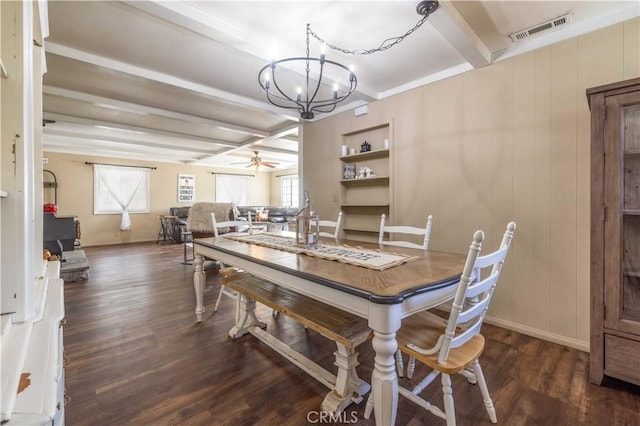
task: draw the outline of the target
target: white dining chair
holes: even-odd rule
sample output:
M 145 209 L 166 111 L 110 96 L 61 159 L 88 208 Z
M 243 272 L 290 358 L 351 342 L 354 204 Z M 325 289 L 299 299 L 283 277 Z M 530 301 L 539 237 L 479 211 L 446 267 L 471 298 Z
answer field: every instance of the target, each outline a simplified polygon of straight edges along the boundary
M 386 215 L 382 214 L 381 216 L 378 241 L 379 244 L 421 249 L 428 250 L 430 235 L 433 219 L 433 215 L 428 215 L 426 224 L 424 228 L 400 225 L 386 225 Z M 420 236 L 422 239 L 422 244 L 415 243 L 407 240 L 407 236 Z M 389 234 L 389 238 L 385 239 L 385 234 Z M 406 239 L 398 239 L 399 235 Z
M 343 212 L 341 210 L 338 214 L 336 221 L 324 220 L 319 220 L 318 222 L 320 229 L 325 229 L 329 228 L 334 229 L 332 233 L 320 230 L 319 232 L 319 236 L 324 237 L 335 238 L 339 238 L 341 229 L 341 225 L 343 216 Z
M 516 226 L 515 222 L 510 222 L 507 227 L 499 249 L 486 255 L 480 256 L 484 234 L 481 230 L 475 232 L 447 320 L 429 311 L 423 311 L 402 320 L 401 328 L 397 333 L 398 349 L 411 357 L 410 366 L 415 359 L 433 370 L 411 389 L 399 386 L 399 394 L 435 415 L 446 420 L 447 426 L 456 424 L 451 375 L 461 374 L 471 383 L 477 383 L 482 395 L 485 408 L 492 423 L 497 423 L 497 417 L 479 361 L 485 345 L 485 340 L 480 330 L 511 243 Z M 429 402 L 419 396 L 421 392 L 441 374 L 444 410 Z M 373 406 L 373 399 L 370 394 L 365 411 L 365 419 L 370 416 Z M 482 279 L 482 270 L 490 270 L 490 272 Z M 413 373 L 412 369 L 406 374 L 410 378 Z
M 428 214 L 425 228 L 401 225 L 386 225 L 386 214 L 381 214 L 378 242 L 379 244 L 427 250 L 429 245 L 431 229 L 432 230 L 433 216 Z M 397 351 L 395 356 L 396 360 L 396 367 L 398 375 L 402 378 L 404 371 L 404 366 L 401 352 Z M 403 239 L 399 239 L 400 237 L 409 238 L 412 236 L 420 237 L 422 240 L 422 244 L 420 244 Z M 389 235 L 389 239 L 384 239 L 385 235 Z
M 214 237 L 217 237 L 221 234 L 235 234 L 239 233 L 252 232 L 251 220 L 248 221 L 232 220 L 218 222 L 215 217 L 215 213 L 211 213 Z M 219 306 L 223 294 L 235 299 L 236 295 L 228 291 L 224 285 L 222 285 L 214 307 L 214 312 L 216 312 Z M 220 262 L 221 270 L 225 266 Z

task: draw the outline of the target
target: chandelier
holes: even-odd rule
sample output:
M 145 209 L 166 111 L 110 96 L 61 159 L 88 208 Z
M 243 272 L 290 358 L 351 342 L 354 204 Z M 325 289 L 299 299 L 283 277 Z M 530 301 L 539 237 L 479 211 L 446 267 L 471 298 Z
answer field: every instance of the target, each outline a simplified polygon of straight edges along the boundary
M 437 0 L 420 1 L 416 9 L 417 13 L 423 16 L 414 27 L 401 36 L 386 39 L 377 48 L 351 50 L 338 47 L 325 41 L 312 31 L 309 22 L 306 27 L 306 57 L 291 57 L 273 61 L 262 68 L 258 74 L 258 83 L 264 91 L 269 102 L 278 107 L 297 110 L 301 119 L 309 120 L 314 118 L 315 113 L 328 113 L 334 111 L 337 104 L 348 98 L 355 90 L 357 86 L 357 78 L 353 70 L 342 64 L 325 58 L 324 52 L 318 57 L 311 57 L 309 45 L 310 35 L 326 46 L 342 53 L 356 55 L 366 55 L 385 50 L 399 43 L 421 26 L 426 20 L 429 15 L 438 9 L 439 5 Z M 280 69 L 287 69 L 294 73 L 296 68 L 300 71 L 302 80 L 301 84 L 295 87 L 295 95 L 292 87 L 286 85 L 284 75 L 281 79 Z M 332 84 L 327 82 L 328 75 L 337 79 Z

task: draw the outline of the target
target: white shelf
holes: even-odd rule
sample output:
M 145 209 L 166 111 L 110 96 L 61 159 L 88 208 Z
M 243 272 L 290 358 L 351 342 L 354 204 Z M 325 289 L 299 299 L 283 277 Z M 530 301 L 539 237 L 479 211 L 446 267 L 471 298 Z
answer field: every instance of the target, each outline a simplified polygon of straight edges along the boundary
M 342 156 L 340 158 L 341 161 L 347 162 L 351 161 L 385 157 L 389 155 L 389 149 L 378 149 L 380 150 L 375 150 L 363 152 L 359 152 L 359 153 Z
M 377 176 L 373 177 L 361 178 L 345 179 L 341 179 L 341 183 L 356 183 L 375 182 L 380 183 L 383 181 L 387 181 L 389 180 L 389 176 Z
M 8 192 L 4 191 L 5 190 L 0 190 L 0 198 L 8 198 L 9 195 Z

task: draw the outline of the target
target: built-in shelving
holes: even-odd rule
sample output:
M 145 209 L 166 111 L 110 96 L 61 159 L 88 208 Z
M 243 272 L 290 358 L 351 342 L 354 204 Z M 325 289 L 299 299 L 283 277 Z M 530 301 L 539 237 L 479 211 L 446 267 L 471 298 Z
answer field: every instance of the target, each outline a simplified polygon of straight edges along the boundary
M 347 179 L 343 179 L 342 178 L 341 183 L 346 184 L 369 184 L 374 183 L 379 184 L 383 182 L 383 181 L 387 181 L 389 180 L 389 176 L 376 176 L 374 177 L 361 178 Z
M 340 157 L 340 160 L 346 162 L 362 160 L 378 158 L 384 158 L 389 156 L 389 149 L 378 149 L 375 150 L 346 155 Z
M 356 151 L 355 153 L 339 156 L 342 174 L 339 180 L 341 188 L 340 206 L 345 211 L 343 230 L 348 238 L 369 241 L 376 241 L 379 230 L 380 217 L 383 213 L 388 217 L 392 216 L 392 196 L 391 189 L 392 171 L 391 150 L 389 144 L 393 134 L 392 123 L 386 122 L 342 134 L 343 152 L 351 152 Z M 356 178 L 343 179 L 346 164 L 355 165 Z M 375 176 L 357 178 L 362 167 L 369 168 Z M 371 150 L 360 152 L 365 141 Z
M 342 207 L 347 208 L 373 208 L 388 207 L 391 205 L 388 203 L 362 203 L 358 204 L 341 204 Z

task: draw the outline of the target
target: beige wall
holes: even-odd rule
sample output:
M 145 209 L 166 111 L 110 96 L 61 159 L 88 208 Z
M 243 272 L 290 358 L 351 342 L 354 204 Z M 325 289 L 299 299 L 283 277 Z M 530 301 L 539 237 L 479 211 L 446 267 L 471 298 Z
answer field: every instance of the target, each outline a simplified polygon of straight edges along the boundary
M 392 121 L 392 223 L 421 226 L 429 213 L 435 215 L 430 248 L 466 253 L 473 231 L 481 227 L 487 234 L 486 247 L 497 247 L 508 220 L 515 220 L 519 227 L 490 311 L 491 319 L 494 323 L 586 350 L 589 342 L 590 118 L 585 92 L 586 88 L 640 76 L 640 37 L 639 18 L 509 59 L 370 104 L 368 115 L 356 117 L 352 111 L 304 125 L 303 153 L 304 186 L 309 189 L 321 216 L 332 217 L 338 210 L 340 163 L 338 157 L 343 133 Z M 333 173 L 334 179 L 327 179 L 327 173 Z
M 104 245 L 156 240 L 159 229 L 159 215 L 168 214 L 170 207 L 188 206 L 192 203 L 177 203 L 177 177 L 180 172 L 196 175 L 196 201 L 215 201 L 215 177 L 210 172 L 225 172 L 225 170 L 208 167 L 150 162 L 45 152 L 44 156 L 49 160 L 43 167 L 56 175 L 58 183 L 58 215 L 76 215 L 80 221 L 82 234 L 81 243 L 84 246 Z M 131 214 L 132 229 L 125 231 L 119 231 L 120 215 L 93 215 L 93 167 L 85 165 L 86 161 L 102 163 L 147 166 L 158 167 L 150 172 L 151 202 L 151 211 L 147 214 Z M 249 205 L 270 205 L 271 173 L 258 173 L 250 180 Z M 53 202 L 53 189 L 44 189 L 44 203 Z M 45 181 L 52 181 L 51 174 L 45 173 Z M 239 173 L 234 170 L 226 170 L 229 173 Z

